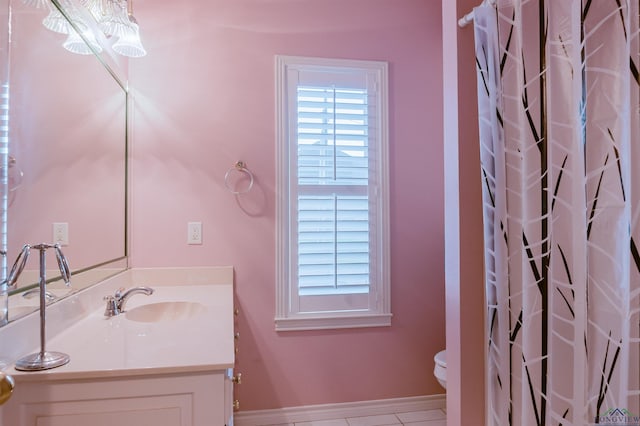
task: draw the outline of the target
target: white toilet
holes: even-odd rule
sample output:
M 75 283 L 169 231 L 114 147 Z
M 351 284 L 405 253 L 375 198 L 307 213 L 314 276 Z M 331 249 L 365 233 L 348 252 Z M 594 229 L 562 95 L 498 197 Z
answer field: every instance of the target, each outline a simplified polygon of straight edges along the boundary
M 446 349 L 437 353 L 434 357 L 435 364 L 434 371 L 434 375 L 442 387 L 446 389 Z

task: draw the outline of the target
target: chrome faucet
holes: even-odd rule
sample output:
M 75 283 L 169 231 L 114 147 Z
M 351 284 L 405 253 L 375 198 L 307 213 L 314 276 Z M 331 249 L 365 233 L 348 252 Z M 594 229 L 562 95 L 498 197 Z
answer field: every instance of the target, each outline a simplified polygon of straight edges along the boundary
M 104 299 L 107 303 L 104 315 L 107 317 L 112 317 L 124 312 L 125 312 L 124 308 L 128 299 L 135 294 L 144 294 L 148 296 L 153 294 L 154 290 L 149 287 L 135 287 L 126 291 L 122 288 L 118 289 L 114 296 L 105 296 Z
M 40 291 L 41 290 L 37 287 L 26 291 L 22 293 L 22 297 L 26 299 L 28 299 L 39 295 Z M 50 302 L 56 299 L 56 296 L 52 293 L 46 290 L 45 295 L 45 299 L 49 302 Z

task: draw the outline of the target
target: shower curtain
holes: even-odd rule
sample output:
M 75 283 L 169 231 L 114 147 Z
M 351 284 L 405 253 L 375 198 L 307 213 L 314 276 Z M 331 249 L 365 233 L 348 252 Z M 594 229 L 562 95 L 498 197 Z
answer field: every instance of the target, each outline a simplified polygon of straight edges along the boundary
M 482 5 L 474 10 L 479 111 L 481 174 L 483 189 L 487 315 L 487 414 L 489 425 L 640 425 L 639 383 L 640 235 L 640 139 L 638 3 L 621 0 L 498 0 L 496 6 Z

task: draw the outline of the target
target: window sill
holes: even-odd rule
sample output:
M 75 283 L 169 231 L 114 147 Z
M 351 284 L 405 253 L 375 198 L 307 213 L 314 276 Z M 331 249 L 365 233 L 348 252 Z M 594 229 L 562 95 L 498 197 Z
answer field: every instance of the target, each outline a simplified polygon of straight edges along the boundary
M 337 316 L 334 314 L 330 316 L 323 316 L 319 314 L 300 315 L 293 318 L 281 317 L 275 318 L 275 327 L 276 331 L 291 331 L 314 330 L 337 329 L 391 326 L 391 313 L 383 314 L 347 315 Z

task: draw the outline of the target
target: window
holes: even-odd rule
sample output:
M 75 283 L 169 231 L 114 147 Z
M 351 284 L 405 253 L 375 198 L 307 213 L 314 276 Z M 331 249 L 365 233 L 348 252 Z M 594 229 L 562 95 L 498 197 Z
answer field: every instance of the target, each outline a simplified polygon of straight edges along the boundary
M 277 72 L 278 165 L 277 242 L 277 285 L 276 330 L 291 330 L 357 327 L 390 325 L 390 302 L 388 240 L 387 137 L 387 64 L 383 62 L 342 60 L 278 56 L 276 60 Z

